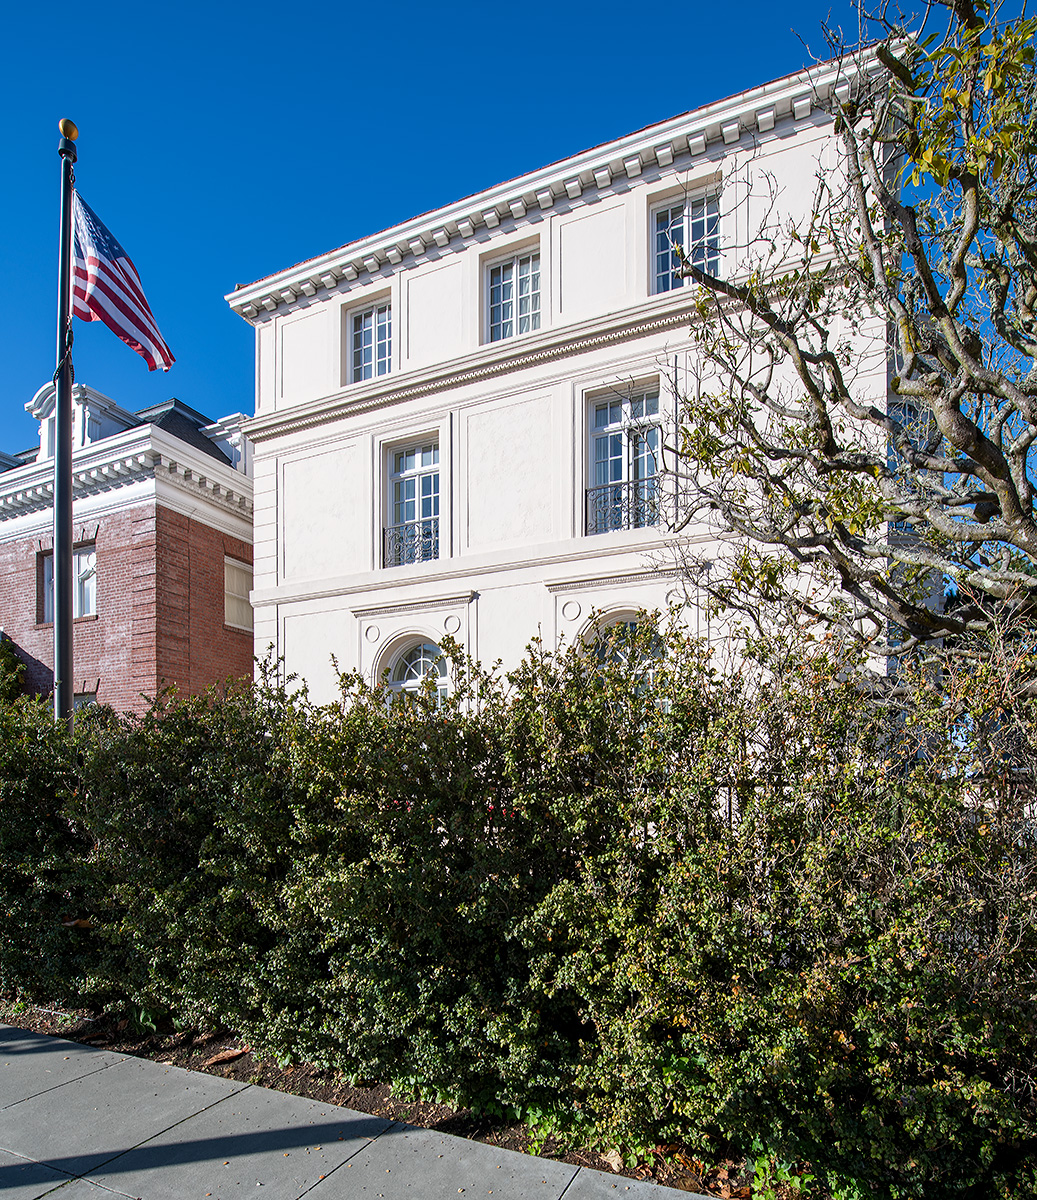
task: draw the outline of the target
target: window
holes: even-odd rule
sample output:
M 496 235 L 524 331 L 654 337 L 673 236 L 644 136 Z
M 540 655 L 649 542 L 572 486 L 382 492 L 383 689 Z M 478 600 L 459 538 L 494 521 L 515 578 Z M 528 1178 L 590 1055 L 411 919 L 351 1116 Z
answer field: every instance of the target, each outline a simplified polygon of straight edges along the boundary
M 384 566 L 389 567 L 433 560 L 439 558 L 439 449 L 437 441 L 412 446 L 392 452 L 388 504 L 391 521 L 384 531 Z
M 488 267 L 488 329 L 491 342 L 540 329 L 540 256 L 538 251 L 531 251 Z
M 253 628 L 253 612 L 250 600 L 250 593 L 253 583 L 253 569 L 251 565 L 225 556 L 225 624 L 234 628 L 251 632 Z
M 680 247 L 692 264 L 713 275 L 718 274 L 720 261 L 719 248 L 719 197 L 714 194 L 672 203 L 653 212 L 654 263 L 654 292 L 661 293 L 683 286 L 680 261 L 676 247 Z
M 97 705 L 97 694 L 95 690 L 94 692 L 78 692 L 74 693 L 73 702 L 73 711 L 75 711 Z
M 387 302 L 350 315 L 351 345 L 351 381 L 356 382 L 383 376 L 391 372 L 392 352 L 391 305 Z
M 660 675 L 659 670 L 666 653 L 665 641 L 659 632 L 654 619 L 641 612 L 595 621 L 585 638 L 585 645 L 594 659 L 599 676 L 616 675 L 634 685 L 635 691 L 642 694 L 654 691 Z M 666 712 L 669 708 L 669 701 L 660 697 L 656 702 Z
M 438 646 L 432 643 L 424 642 L 410 648 L 398 658 L 390 673 L 389 686 L 391 691 L 408 698 L 413 698 L 421 692 L 428 677 L 432 677 L 437 696 L 440 704 L 446 699 L 448 691 L 448 675 L 446 659 Z
M 659 499 L 658 483 L 660 435 L 658 389 L 652 389 L 622 397 L 611 397 L 594 402 L 591 410 L 590 461 L 592 485 L 587 490 L 587 534 L 597 534 L 618 530 L 653 526 L 658 522 Z
M 92 543 L 73 549 L 72 557 L 73 601 L 73 618 L 96 615 L 96 546 Z M 48 553 L 43 557 L 42 584 L 42 619 L 46 624 L 54 621 L 54 566 L 53 553 Z

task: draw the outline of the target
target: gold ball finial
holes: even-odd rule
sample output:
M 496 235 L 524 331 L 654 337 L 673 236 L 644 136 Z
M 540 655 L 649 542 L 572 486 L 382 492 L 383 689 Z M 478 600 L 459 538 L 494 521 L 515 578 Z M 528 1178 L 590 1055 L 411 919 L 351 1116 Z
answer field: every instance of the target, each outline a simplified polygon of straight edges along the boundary
M 78 129 L 75 123 L 71 120 L 67 118 L 62 118 L 59 122 L 59 130 L 63 136 L 69 140 L 74 141 L 78 138 Z

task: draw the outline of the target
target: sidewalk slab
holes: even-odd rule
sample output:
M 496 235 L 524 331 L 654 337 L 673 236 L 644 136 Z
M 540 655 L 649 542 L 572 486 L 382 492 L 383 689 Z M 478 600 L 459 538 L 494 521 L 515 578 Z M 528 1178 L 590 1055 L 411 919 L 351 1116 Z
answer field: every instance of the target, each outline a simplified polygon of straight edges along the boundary
M 249 1085 L 136 1059 L 127 1058 L 0 1111 L 0 1148 L 51 1166 L 70 1175 L 81 1175 Z
M 265 1200 L 449 1200 L 705 1200 L 689 1193 L 536 1157 L 259 1087 L 0 1027 L 0 1102 L 0 1190 L 5 1200 L 221 1200 L 240 1200 L 245 1193 Z
M 314 1200 L 381 1200 L 453 1200 L 492 1196 L 497 1200 L 558 1200 L 579 1170 L 574 1166 L 505 1150 L 490 1145 L 400 1123 L 389 1130 L 322 1183 L 314 1192 Z
M 111 1189 L 152 1200 L 181 1200 L 186 1196 L 224 1200 L 248 1193 L 262 1200 L 296 1200 L 393 1124 L 388 1120 L 257 1087 L 248 1087 L 90 1172 L 89 1179 Z
M 67 1175 L 27 1159 L 0 1150 L 0 1192 L 6 1200 L 35 1200 L 53 1190 L 68 1179 Z
M 127 1197 L 121 1194 L 117 1194 L 79 1178 L 69 1180 L 55 1189 L 45 1193 L 46 1200 L 142 1200 L 137 1197 Z M 42 1194 L 34 1200 L 44 1200 Z M 4 1200 L 8 1200 L 5 1193 Z
M 78 1078 L 125 1061 L 125 1056 L 44 1035 L 39 1035 L 0 1025 L 0 1110 Z

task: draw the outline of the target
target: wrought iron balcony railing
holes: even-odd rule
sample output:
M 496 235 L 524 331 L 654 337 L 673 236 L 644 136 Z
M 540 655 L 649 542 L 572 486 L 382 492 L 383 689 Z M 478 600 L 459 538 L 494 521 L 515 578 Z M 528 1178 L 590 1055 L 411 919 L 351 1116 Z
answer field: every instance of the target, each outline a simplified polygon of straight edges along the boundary
M 618 530 L 650 527 L 656 525 L 659 519 L 659 482 L 657 476 L 647 479 L 613 483 L 587 489 L 587 535 L 598 534 Z
M 386 527 L 384 531 L 384 566 L 390 567 L 434 560 L 439 558 L 439 517 L 434 517 L 408 522 Z

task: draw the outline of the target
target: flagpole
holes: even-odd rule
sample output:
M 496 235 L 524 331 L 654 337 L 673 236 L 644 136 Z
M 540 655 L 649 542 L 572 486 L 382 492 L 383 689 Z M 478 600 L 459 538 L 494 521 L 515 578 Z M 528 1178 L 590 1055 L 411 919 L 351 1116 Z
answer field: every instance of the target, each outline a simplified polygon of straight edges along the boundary
M 54 636 L 54 717 L 70 723 L 74 706 L 73 679 L 72 480 L 72 383 L 71 268 L 73 165 L 77 160 L 75 143 L 79 129 L 67 118 L 58 122 L 61 135 L 58 148 L 61 164 L 57 339 L 55 389 L 53 598 Z

